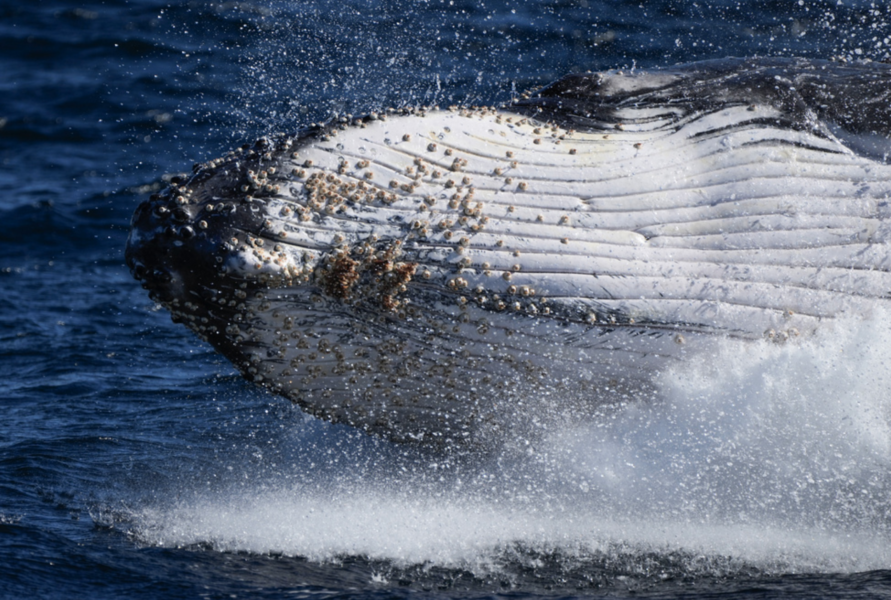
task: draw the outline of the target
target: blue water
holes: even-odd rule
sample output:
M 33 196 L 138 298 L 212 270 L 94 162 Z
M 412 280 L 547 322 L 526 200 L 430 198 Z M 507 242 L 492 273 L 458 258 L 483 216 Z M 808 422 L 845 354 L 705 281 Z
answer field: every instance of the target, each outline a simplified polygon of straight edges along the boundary
M 620 407 L 596 421 L 497 456 L 456 456 L 389 444 L 317 420 L 243 381 L 226 362 L 155 306 L 122 264 L 129 217 L 136 205 L 169 177 L 263 133 L 289 130 L 333 115 L 415 104 L 492 104 L 576 70 L 662 66 L 705 58 L 752 55 L 888 60 L 891 10 L 880 2 L 730 2 L 556 0 L 529 2 L 443 0 L 417 1 L 167 2 L 152 0 L 42 1 L 0 3 L 0 565 L 0 596 L 13 598 L 440 597 L 615 596 L 660 597 L 763 596 L 885 597 L 891 595 L 891 414 L 886 357 L 891 349 L 891 332 L 883 320 L 851 324 L 841 333 L 793 349 L 761 348 L 740 358 L 730 347 L 710 365 L 664 374 L 664 404 Z

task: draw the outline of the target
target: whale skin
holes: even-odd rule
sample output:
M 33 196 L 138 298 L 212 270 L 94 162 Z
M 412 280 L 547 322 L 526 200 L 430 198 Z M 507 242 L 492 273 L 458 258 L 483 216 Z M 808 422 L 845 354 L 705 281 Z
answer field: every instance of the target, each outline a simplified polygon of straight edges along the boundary
M 707 358 L 716 339 L 795 341 L 847 315 L 865 315 L 888 304 L 891 291 L 891 164 L 891 65 L 788 59 L 726 59 L 668 68 L 572 75 L 502 107 L 405 108 L 357 117 L 339 117 L 290 135 L 271 135 L 195 167 L 136 208 L 126 251 L 127 264 L 156 302 L 232 362 L 246 378 L 298 404 L 309 414 L 397 441 L 484 444 L 546 424 L 581 418 L 601 405 L 651 397 L 653 375 L 668 366 Z

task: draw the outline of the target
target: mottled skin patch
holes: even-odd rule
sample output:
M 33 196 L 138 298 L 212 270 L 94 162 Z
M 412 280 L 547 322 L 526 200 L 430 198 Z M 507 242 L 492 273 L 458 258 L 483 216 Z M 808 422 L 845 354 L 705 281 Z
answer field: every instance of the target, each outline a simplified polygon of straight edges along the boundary
M 359 279 L 361 274 L 356 270 L 360 263 L 344 254 L 339 254 L 330 259 L 322 269 L 321 282 L 326 294 L 334 298 L 346 301 L 351 300 L 351 289 Z
M 366 303 L 389 312 L 395 311 L 401 303 L 397 296 L 407 291 L 407 286 L 417 270 L 417 263 L 398 261 L 401 244 L 391 244 L 377 251 L 370 243 L 355 246 L 350 252 L 342 251 L 328 258 L 317 268 L 320 285 L 328 296 L 343 301 L 348 304 Z

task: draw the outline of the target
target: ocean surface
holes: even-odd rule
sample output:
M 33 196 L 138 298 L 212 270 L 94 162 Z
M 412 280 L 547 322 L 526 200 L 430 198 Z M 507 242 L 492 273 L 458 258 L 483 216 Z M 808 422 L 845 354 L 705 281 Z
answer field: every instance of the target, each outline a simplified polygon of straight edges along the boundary
M 891 56 L 891 9 L 887 3 L 852 0 L 740 1 L 500 0 L 108 1 L 0 1 L 0 598 L 492 598 L 604 596 L 658 598 L 759 597 L 890 597 L 891 582 L 891 318 L 850 323 L 795 347 L 724 348 L 712 361 L 667 372 L 658 380 L 663 401 L 620 406 L 596 421 L 553 432 L 528 447 L 481 455 L 444 453 L 383 442 L 306 416 L 288 403 L 241 380 L 232 367 L 150 301 L 123 263 L 130 213 L 167 178 L 265 133 L 390 106 L 500 103 L 572 71 L 647 68 L 710 58 L 751 55 L 886 60 Z

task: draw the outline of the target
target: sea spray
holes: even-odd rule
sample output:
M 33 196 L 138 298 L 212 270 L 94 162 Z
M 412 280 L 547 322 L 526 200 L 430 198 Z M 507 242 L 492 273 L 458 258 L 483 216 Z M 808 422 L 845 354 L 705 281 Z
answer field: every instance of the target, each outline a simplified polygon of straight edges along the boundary
M 891 349 L 891 327 L 883 314 L 866 321 L 839 321 L 813 338 L 785 343 L 721 341 L 715 352 L 659 374 L 660 398 L 605 408 L 595 420 L 566 427 L 499 454 L 452 458 L 418 449 L 375 442 L 355 443 L 356 433 L 314 422 L 312 438 L 282 434 L 276 444 L 312 444 L 312 451 L 285 450 L 297 463 L 280 460 L 273 466 L 253 457 L 255 477 L 213 490 L 181 491 L 177 501 L 155 501 L 132 511 L 127 518 L 141 543 L 160 546 L 208 545 L 223 551 L 285 554 L 322 562 L 356 556 L 402 568 L 424 565 L 482 573 L 514 570 L 540 554 L 589 565 L 642 564 L 658 556 L 680 573 L 705 569 L 753 569 L 769 572 L 850 572 L 891 566 L 891 500 L 891 398 L 886 357 Z

